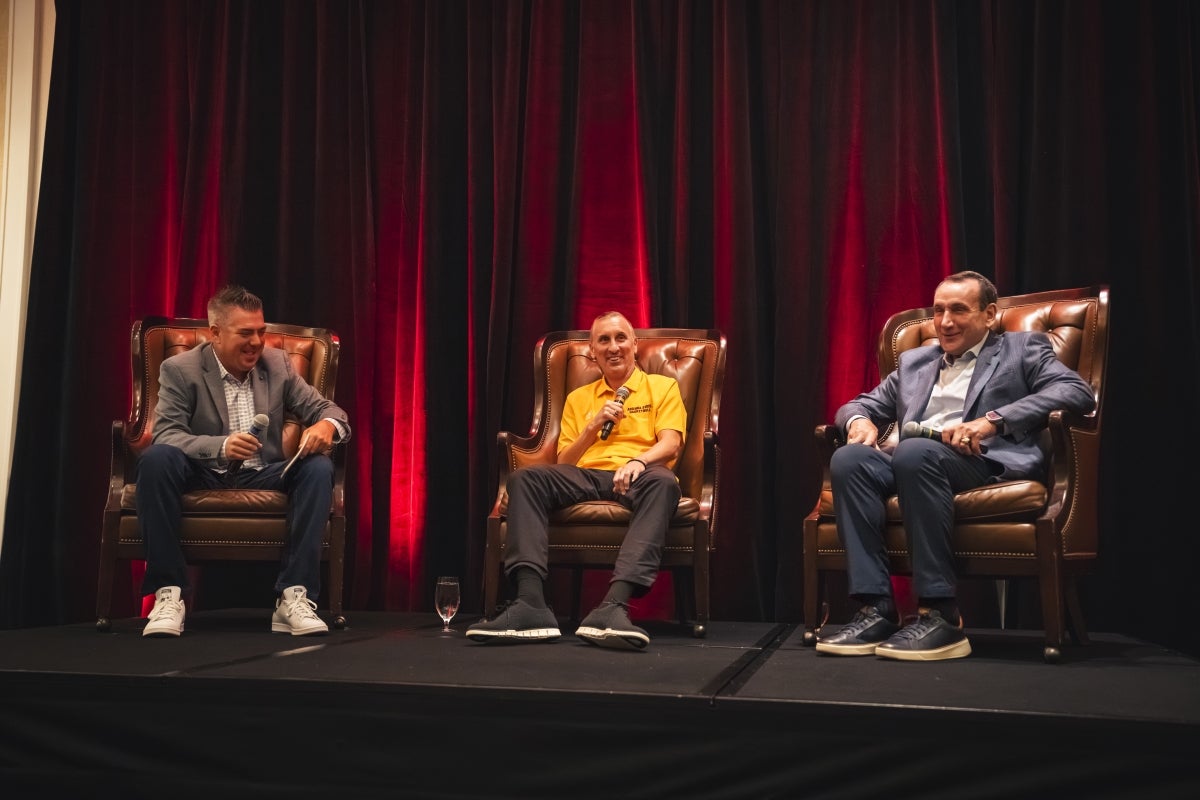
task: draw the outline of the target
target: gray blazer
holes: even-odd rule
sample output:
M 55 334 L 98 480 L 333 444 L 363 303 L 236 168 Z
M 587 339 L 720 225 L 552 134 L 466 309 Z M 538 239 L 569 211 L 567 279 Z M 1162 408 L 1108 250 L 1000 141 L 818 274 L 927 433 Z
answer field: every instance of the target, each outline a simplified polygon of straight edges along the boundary
M 191 458 L 211 468 L 224 467 L 219 461 L 222 445 L 229 432 L 229 415 L 219 366 L 210 343 L 205 344 L 166 359 L 161 365 L 159 380 L 160 385 L 153 434 L 153 443 L 172 445 L 182 450 Z M 288 356 L 278 348 L 265 347 L 251 375 L 255 412 L 269 415 L 270 425 L 264 435 L 261 455 L 265 463 L 283 460 L 282 434 L 285 411 L 289 411 L 308 427 L 325 418 L 333 418 L 345 425 L 345 434 L 338 442 L 349 440 L 350 432 L 347 414 L 333 402 L 326 399 L 295 371 Z
M 1092 410 L 1096 399 L 1090 385 L 1058 360 L 1047 336 L 1040 331 L 990 332 L 980 352 L 966 395 L 963 420 L 974 420 L 993 410 L 1005 419 L 1005 433 L 982 442 L 988 449 L 985 457 L 1004 466 L 997 480 L 1044 478 L 1045 466 L 1037 435 L 1044 426 L 1049 412 L 1058 408 L 1084 415 Z M 853 415 L 867 416 L 880 430 L 892 422 L 921 421 L 937 378 L 944 351 L 937 345 L 913 348 L 900 354 L 897 368 L 873 390 L 861 394 L 838 409 L 834 420 L 842 431 Z

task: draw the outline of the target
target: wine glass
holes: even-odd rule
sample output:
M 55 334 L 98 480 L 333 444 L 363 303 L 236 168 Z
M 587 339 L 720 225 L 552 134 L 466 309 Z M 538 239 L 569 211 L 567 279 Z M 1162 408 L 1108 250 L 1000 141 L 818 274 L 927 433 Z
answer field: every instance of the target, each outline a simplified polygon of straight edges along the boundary
M 452 632 L 449 624 L 451 619 L 455 616 L 460 604 L 460 593 L 459 578 L 451 576 L 443 576 L 438 578 L 435 590 L 435 608 L 443 623 L 442 633 L 448 633 Z

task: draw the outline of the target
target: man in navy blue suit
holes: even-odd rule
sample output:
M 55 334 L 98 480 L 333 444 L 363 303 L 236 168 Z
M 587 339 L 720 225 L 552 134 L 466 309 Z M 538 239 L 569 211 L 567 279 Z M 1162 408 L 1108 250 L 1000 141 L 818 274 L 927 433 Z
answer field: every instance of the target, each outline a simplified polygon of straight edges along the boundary
M 845 432 L 846 445 L 836 450 L 830 465 L 838 534 L 847 554 L 850 596 L 862 605 L 849 624 L 833 635 L 819 639 L 815 650 L 828 655 L 875 655 L 892 659 L 929 661 L 966 657 L 971 651 L 956 600 L 956 578 L 951 539 L 956 493 L 991 482 L 1043 477 L 1046 466 L 1037 438 L 1050 410 L 1063 409 L 1082 414 L 1092 410 L 1096 398 L 1089 384 L 1058 360 L 1047 336 L 1039 331 L 1001 332 L 991 330 L 997 314 L 997 290 L 990 280 L 975 271 L 963 271 L 943 279 L 934 293 L 933 310 L 939 345 L 903 351 L 896 369 L 871 391 L 860 394 L 837 411 L 834 422 Z M 885 502 L 892 495 L 898 496 L 912 562 L 912 583 L 918 602 L 917 620 L 901 628 L 892 591 L 884 540 Z M 893 450 L 878 446 L 878 431 L 892 422 L 923 427 L 927 435 L 902 438 Z

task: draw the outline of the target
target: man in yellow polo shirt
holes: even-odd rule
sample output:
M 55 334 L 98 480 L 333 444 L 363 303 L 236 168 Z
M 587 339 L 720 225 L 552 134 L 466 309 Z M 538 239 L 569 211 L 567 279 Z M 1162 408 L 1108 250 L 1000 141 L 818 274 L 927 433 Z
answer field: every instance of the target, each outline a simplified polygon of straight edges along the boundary
M 536 465 L 515 471 L 508 480 L 508 530 L 504 571 L 517 588 L 516 598 L 495 616 L 469 627 L 466 636 L 476 642 L 508 641 L 523 642 L 549 641 L 561 637 L 555 616 L 545 603 L 544 582 L 548 576 L 548 512 L 588 500 L 614 500 L 632 511 L 632 518 L 616 562 L 607 595 L 583 620 L 575 635 L 601 647 L 642 650 L 650 643 L 646 631 L 630 623 L 628 600 L 646 594 L 657 576 L 667 527 L 682 494 L 672 467 L 682 449 L 686 425 L 686 411 L 675 379 L 642 371 L 636 364 L 637 340 L 631 323 L 619 312 L 607 312 L 595 318 L 590 331 L 590 350 L 604 377 L 572 391 L 565 401 L 555 465 Z

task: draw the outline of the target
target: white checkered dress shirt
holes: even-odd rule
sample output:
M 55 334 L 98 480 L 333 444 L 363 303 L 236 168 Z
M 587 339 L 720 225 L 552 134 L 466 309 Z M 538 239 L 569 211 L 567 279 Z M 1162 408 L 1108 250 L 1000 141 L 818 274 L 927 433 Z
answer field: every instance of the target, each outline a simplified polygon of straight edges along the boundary
M 246 380 L 240 382 L 217 360 L 223 379 L 223 386 L 230 419 L 230 429 L 228 433 L 250 431 L 255 413 L 251 380 L 254 372 L 249 373 Z M 244 461 L 243 469 L 259 469 L 263 467 L 263 461 L 259 452 Z

